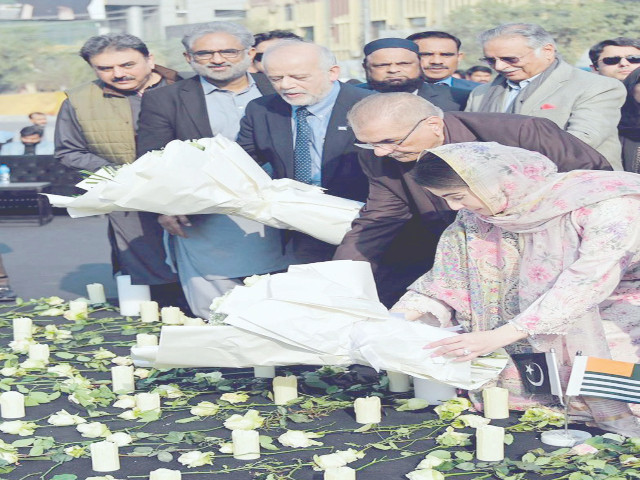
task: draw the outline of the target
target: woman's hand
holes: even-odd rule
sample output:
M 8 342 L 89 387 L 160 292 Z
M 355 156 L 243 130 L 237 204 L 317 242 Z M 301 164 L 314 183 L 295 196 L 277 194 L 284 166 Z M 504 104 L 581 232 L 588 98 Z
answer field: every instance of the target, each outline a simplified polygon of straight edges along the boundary
M 432 357 L 440 356 L 455 357 L 455 362 L 462 362 L 471 360 L 477 357 L 494 351 L 505 346 L 527 337 L 527 334 L 518 330 L 511 324 L 507 324 L 494 330 L 465 333 L 447 338 L 425 345 L 424 349 L 436 349 Z

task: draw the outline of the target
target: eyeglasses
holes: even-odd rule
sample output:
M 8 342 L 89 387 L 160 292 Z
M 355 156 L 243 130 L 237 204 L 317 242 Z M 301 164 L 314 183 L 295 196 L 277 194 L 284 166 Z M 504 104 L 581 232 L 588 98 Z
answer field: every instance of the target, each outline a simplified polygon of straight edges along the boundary
M 191 52 L 191 56 L 197 61 L 205 61 L 211 59 L 217 54 L 226 59 L 233 59 L 238 57 L 245 50 L 237 49 L 224 49 L 215 51 L 205 50 Z
M 630 64 L 636 64 L 640 63 L 640 55 L 631 55 L 623 57 L 621 56 L 604 57 L 600 59 L 603 64 L 611 66 L 616 65 L 620 63 L 622 59 L 626 59 Z
M 398 141 L 387 141 L 372 143 L 355 143 L 354 145 L 361 148 L 366 149 L 372 150 L 376 148 L 381 148 L 393 151 L 400 146 L 411 136 L 421 123 L 431 117 L 425 117 L 418 121 L 415 126 L 411 129 L 405 137 Z
M 526 54 L 520 57 L 516 56 L 494 57 L 483 57 L 479 58 L 480 61 L 485 62 L 489 65 L 494 66 L 498 59 L 499 60 L 510 65 L 514 65 L 518 63 L 523 59 L 535 51 L 534 49 Z
M 254 62 L 261 62 L 263 57 L 264 52 L 259 52 L 255 54 L 254 58 Z

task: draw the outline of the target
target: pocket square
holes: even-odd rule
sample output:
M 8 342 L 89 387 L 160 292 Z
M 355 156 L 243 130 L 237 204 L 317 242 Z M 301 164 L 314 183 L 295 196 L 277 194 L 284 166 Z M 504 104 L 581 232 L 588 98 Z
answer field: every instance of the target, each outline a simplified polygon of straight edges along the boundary
M 556 109 L 557 107 L 557 106 L 552 104 L 546 103 L 539 108 L 542 109 Z
M 338 126 L 338 130 L 344 131 L 348 130 L 348 126 Z

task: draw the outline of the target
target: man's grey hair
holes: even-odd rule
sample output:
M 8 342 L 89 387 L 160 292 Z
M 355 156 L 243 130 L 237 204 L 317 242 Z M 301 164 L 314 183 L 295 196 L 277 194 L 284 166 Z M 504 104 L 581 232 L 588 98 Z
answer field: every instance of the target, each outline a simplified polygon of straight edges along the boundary
M 80 49 L 79 54 L 89 65 L 91 58 L 108 50 L 121 51 L 131 49 L 138 51 L 145 57 L 149 57 L 149 50 L 143 41 L 139 38 L 129 34 L 112 33 L 90 37 Z
M 231 22 L 217 21 L 215 22 L 210 22 L 196 27 L 188 32 L 181 40 L 184 47 L 187 52 L 191 52 L 191 49 L 196 40 L 208 34 L 221 33 L 226 33 L 235 37 L 238 39 L 245 49 L 251 48 L 254 42 L 254 37 L 244 26 Z
M 319 67 L 323 70 L 328 70 L 338 64 L 335 55 L 327 48 L 318 44 L 292 39 L 284 39 L 274 43 L 274 44 L 265 50 L 262 61 L 267 69 L 268 58 L 280 49 L 295 46 L 305 45 L 313 48 L 317 51 Z
M 389 93 L 379 93 L 368 96 L 356 103 L 350 110 L 347 115 L 347 120 L 349 124 L 354 130 L 358 130 L 366 122 L 376 122 L 382 120 L 402 124 L 415 123 L 424 118 L 435 116 L 443 119 L 443 111 L 439 108 L 420 96 L 405 92 L 393 92 Z
M 525 38 L 529 47 L 535 50 L 537 50 L 550 43 L 557 51 L 557 49 L 555 41 L 551 34 L 537 24 L 521 23 L 506 23 L 485 31 L 480 34 L 478 38 L 481 45 L 483 46 L 489 41 L 499 37 L 510 37 L 521 36 Z

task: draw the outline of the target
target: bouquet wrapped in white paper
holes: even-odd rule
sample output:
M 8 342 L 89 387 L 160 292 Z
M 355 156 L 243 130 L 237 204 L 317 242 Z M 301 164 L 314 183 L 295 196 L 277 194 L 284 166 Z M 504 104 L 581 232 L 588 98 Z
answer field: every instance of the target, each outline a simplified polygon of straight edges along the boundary
M 289 267 L 289 272 L 261 278 L 254 285 L 236 287 L 224 300 L 216 312 L 227 314 L 225 326 L 193 327 L 163 327 L 159 347 L 134 348 L 132 354 L 137 361 L 156 366 L 229 367 L 249 367 L 257 365 L 347 365 L 355 363 L 370 365 L 375 368 L 406 373 L 416 377 L 432 379 L 467 389 L 475 389 L 496 376 L 506 364 L 506 357 L 480 358 L 472 362 L 455 362 L 442 357 L 431 358 L 432 351 L 423 349 L 426 343 L 457 334 L 447 330 L 392 317 L 379 301 L 370 267 L 367 262 L 333 261 Z
M 117 169 L 102 169 L 76 186 L 87 190 L 82 196 L 70 197 L 48 194 L 51 205 L 66 208 L 72 218 L 102 214 L 114 211 L 144 211 L 170 215 L 211 214 L 230 214 L 242 216 L 276 228 L 297 230 L 329 243 L 339 244 L 359 211 L 361 203 L 325 194 L 322 188 L 287 179 L 273 179 L 236 143 L 219 136 L 187 142 L 176 140 L 171 142 L 161 151 L 148 152 L 133 163 Z

